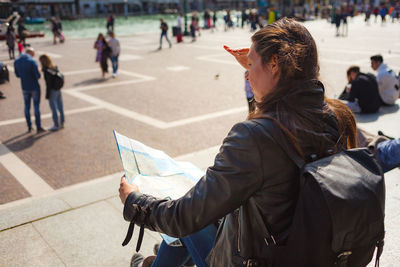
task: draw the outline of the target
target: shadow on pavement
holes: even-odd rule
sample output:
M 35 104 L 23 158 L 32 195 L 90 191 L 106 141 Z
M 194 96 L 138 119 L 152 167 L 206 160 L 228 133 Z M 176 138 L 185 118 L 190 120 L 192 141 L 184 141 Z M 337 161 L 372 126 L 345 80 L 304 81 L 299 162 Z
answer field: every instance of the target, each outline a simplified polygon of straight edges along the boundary
M 84 86 L 96 84 L 102 83 L 107 81 L 111 78 L 109 77 L 104 78 L 98 77 L 100 78 L 94 78 L 87 80 L 79 82 L 74 84 L 74 86 Z
M 6 146 L 10 151 L 15 152 L 21 151 L 26 149 L 32 146 L 36 141 L 53 133 L 54 132 L 48 131 L 39 134 L 33 133 L 35 134 L 28 133 L 24 133 L 11 138 L 1 143 Z
M 383 115 L 397 112 L 399 109 L 399 105 L 397 104 L 390 106 L 383 106 L 380 108 L 378 113 L 368 114 L 356 114 L 356 118 L 357 122 L 361 122 L 363 123 L 376 121 L 379 117 Z

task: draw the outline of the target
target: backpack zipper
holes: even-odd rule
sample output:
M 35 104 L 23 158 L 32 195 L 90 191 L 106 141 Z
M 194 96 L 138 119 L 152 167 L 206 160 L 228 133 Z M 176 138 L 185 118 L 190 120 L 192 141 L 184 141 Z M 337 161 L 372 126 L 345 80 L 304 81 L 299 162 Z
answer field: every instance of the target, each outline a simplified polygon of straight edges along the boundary
M 238 209 L 238 231 L 237 244 L 238 252 L 242 251 L 240 249 L 240 209 Z

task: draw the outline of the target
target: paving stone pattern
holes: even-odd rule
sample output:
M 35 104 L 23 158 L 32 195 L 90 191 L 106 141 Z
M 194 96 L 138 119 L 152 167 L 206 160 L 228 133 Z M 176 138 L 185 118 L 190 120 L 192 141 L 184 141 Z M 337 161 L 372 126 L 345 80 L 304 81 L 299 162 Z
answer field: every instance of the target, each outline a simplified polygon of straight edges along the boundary
M 65 76 L 65 85 L 62 90 L 66 117 L 65 128 L 57 132 L 27 133 L 20 82 L 12 72 L 13 62 L 8 60 L 5 42 L 0 43 L 0 60 L 10 67 L 10 83 L 1 85 L 0 89 L 8 98 L 0 101 L 0 142 L 21 161 L 21 169 L 30 169 L 55 191 L 46 195 L 32 197 L 28 188 L 19 182 L 7 168 L 6 160 L 0 154 L 0 266 L 127 266 L 136 246 L 137 232 L 127 247 L 120 247 L 128 225 L 122 218 L 122 208 L 117 191 L 122 168 L 112 132 L 113 128 L 123 134 L 164 151 L 172 157 L 193 162 L 204 169 L 211 164 L 220 144 L 234 124 L 245 119 L 247 114 L 247 104 L 244 91 L 244 71 L 222 47 L 226 44 L 234 48 L 249 47 L 251 34 L 247 29 L 224 32 L 220 29 L 213 33 L 204 31 L 195 43 L 191 43 L 189 37 L 181 44 L 172 43 L 174 47 L 157 50 L 159 34 L 138 34 L 120 37 L 122 49 L 119 77 L 112 79 L 110 72 L 104 80 L 94 54 L 93 39 L 68 39 L 64 44 L 53 45 L 51 38 L 27 40 L 36 50 L 35 59 L 47 52 Z M 349 37 L 335 37 L 335 26 L 321 20 L 304 23 L 315 38 L 318 47 L 322 81 L 329 97 L 340 94 L 346 83 L 346 70 L 350 65 L 359 64 L 363 72 L 371 72 L 369 56 L 381 53 L 386 61 L 397 73 L 400 69 L 400 33 L 398 23 L 365 25 L 361 16 L 349 21 Z M 400 216 L 399 169 L 387 174 L 386 245 L 382 260 L 382 266 L 398 266 L 400 233 L 396 224 Z M 400 136 L 398 105 L 382 108 L 378 114 L 357 116 L 358 126 L 373 132 L 382 131 L 393 136 Z M 41 103 L 42 124 L 46 129 L 52 125 L 51 112 L 45 96 L 44 79 L 39 79 L 42 90 Z M 152 253 L 152 245 L 161 239 L 158 234 L 146 231 L 142 252 L 147 255 Z

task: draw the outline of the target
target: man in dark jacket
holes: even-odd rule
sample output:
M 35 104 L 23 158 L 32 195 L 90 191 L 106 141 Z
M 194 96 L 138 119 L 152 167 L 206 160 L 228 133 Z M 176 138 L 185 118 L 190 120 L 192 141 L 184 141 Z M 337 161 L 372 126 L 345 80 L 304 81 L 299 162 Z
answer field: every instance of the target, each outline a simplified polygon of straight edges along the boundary
M 347 71 L 347 76 L 349 83 L 346 87 L 342 94 L 340 95 L 339 99 L 349 101 L 345 104 L 355 113 L 373 113 L 378 112 L 379 108 L 381 104 L 381 99 L 379 94 L 378 85 L 375 78 L 372 74 L 365 74 L 360 72 L 360 68 L 357 66 L 351 66 Z
M 21 83 L 24 100 L 25 108 L 25 116 L 28 128 L 28 132 L 32 132 L 32 125 L 31 121 L 30 110 L 31 100 L 33 99 L 34 106 L 35 120 L 37 128 L 37 133 L 45 131 L 41 126 L 40 111 L 40 86 L 38 82 L 40 75 L 38 68 L 37 62 L 33 58 L 35 53 L 33 48 L 29 47 L 26 51 L 26 54 L 22 54 L 14 63 L 14 67 L 16 76 L 21 79 Z

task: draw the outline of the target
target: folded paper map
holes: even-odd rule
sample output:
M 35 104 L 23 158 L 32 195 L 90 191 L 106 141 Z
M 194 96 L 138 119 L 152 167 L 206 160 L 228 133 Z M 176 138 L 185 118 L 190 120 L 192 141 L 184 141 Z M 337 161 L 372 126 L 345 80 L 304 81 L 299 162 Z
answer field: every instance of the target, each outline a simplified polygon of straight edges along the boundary
M 138 186 L 141 193 L 148 194 L 160 198 L 166 198 L 177 199 L 182 196 L 193 187 L 205 173 L 189 162 L 183 162 L 175 161 L 162 151 L 151 148 L 137 141 L 120 134 L 114 130 L 114 134 L 119 153 L 125 173 L 125 175 L 129 183 L 135 182 Z M 163 239 L 169 244 L 176 241 L 177 239 L 162 235 Z

